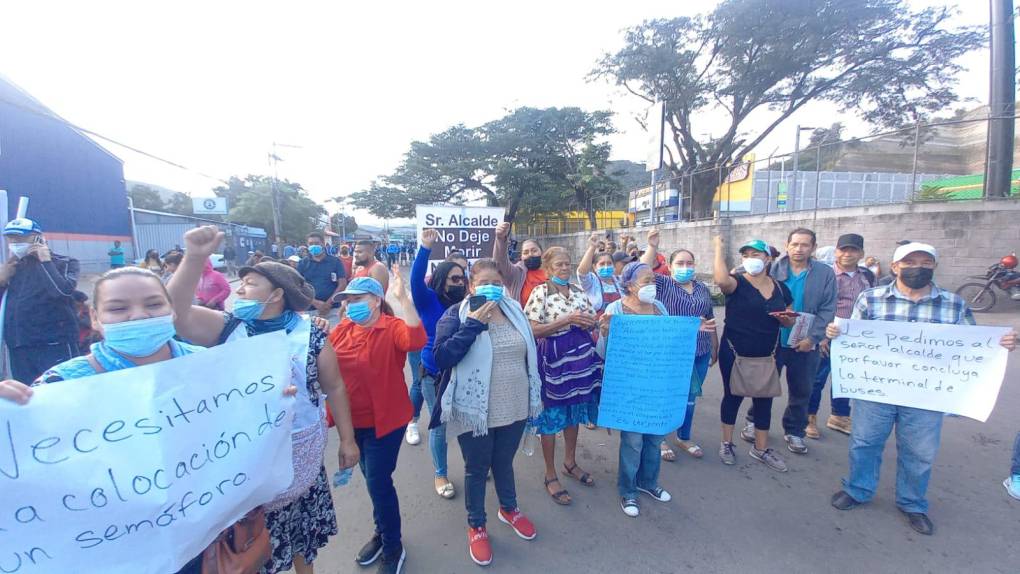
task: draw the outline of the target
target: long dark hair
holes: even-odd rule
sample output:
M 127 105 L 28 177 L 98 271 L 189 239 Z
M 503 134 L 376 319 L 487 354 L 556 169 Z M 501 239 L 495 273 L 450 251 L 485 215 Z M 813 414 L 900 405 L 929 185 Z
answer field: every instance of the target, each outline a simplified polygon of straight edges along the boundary
M 450 261 L 443 261 L 436 266 L 431 276 L 428 286 L 431 290 L 435 292 L 444 308 L 448 308 L 453 305 L 459 303 L 461 299 L 455 300 L 449 297 L 446 291 L 445 285 L 450 272 L 455 268 L 459 268 L 463 273 L 465 270 L 460 264 Z

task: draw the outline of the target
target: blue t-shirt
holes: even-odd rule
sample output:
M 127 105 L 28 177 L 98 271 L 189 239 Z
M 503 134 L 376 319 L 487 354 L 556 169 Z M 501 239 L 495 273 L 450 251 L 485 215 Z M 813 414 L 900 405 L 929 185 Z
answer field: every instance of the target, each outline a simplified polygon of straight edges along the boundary
M 803 312 L 804 291 L 808 269 L 806 269 L 799 274 L 795 274 L 791 271 L 788 277 L 784 282 L 790 291 L 793 300 L 792 305 L 793 310 L 799 312 Z M 793 329 L 783 327 L 781 330 L 781 342 L 783 347 L 789 347 L 789 339 Z
M 297 270 L 313 288 L 315 292 L 315 299 L 327 302 L 336 290 L 340 280 L 346 278 L 344 266 L 338 258 L 326 255 L 320 262 L 311 257 L 304 258 L 298 263 Z
M 119 247 L 113 247 L 109 250 L 110 262 L 111 265 L 121 265 L 121 266 L 125 264 L 125 253 L 123 248 Z

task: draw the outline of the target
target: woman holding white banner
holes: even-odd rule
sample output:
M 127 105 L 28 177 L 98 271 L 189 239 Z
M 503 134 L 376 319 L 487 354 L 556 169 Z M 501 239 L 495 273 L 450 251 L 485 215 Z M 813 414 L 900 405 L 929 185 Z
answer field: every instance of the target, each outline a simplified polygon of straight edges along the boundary
M 640 513 L 637 493 L 642 492 L 660 502 L 668 502 L 672 499 L 669 492 L 657 485 L 661 463 L 660 446 L 665 436 L 625 431 L 620 431 L 620 441 L 618 471 L 618 489 L 621 499 L 621 508 L 628 517 L 637 517 Z M 598 346 L 599 355 L 604 356 L 610 329 L 610 316 L 617 314 L 652 315 L 668 316 L 668 312 L 663 304 L 656 299 L 656 279 L 651 267 L 643 263 L 633 262 L 626 265 L 620 278 L 624 297 L 608 306 L 599 323 L 601 335 Z
M 241 281 L 232 312 L 220 312 L 190 304 L 207 260 L 225 236 L 212 225 L 189 230 L 184 236 L 185 248 L 184 259 L 168 286 L 174 305 L 177 329 L 182 337 L 204 346 L 213 346 L 238 338 L 283 330 L 293 335 L 290 340 L 307 355 L 296 359 L 294 376 L 306 378 L 299 397 L 306 399 L 296 409 L 294 441 L 295 483 L 272 506 L 287 504 L 266 513 L 266 521 L 271 535 L 273 554 L 261 572 L 271 574 L 292 568 L 300 574 L 311 574 L 317 553 L 337 531 L 336 517 L 322 457 L 325 440 L 325 420 L 321 397 L 324 393 L 334 417 L 340 438 L 339 460 L 341 469 L 354 466 L 359 459 L 346 392 L 335 355 L 326 340 L 326 333 L 298 315 L 309 308 L 314 292 L 295 269 L 278 262 L 264 262 L 238 270 Z
M 135 267 L 125 267 L 112 270 L 103 275 L 95 284 L 91 311 L 93 327 L 105 339 L 92 345 L 89 354 L 71 359 L 49 369 L 33 385 L 39 385 L 79 379 L 106 372 L 116 371 L 161 362 L 203 350 L 205 348 L 175 341 L 174 315 L 168 292 L 157 275 L 147 270 Z M 33 393 L 31 388 L 19 381 L 0 381 L 0 398 L 27 405 Z M 179 570 L 177 574 L 199 574 L 203 555 L 200 554 Z M 294 395 L 296 388 L 289 385 L 284 394 Z M 252 520 L 262 520 L 253 516 Z

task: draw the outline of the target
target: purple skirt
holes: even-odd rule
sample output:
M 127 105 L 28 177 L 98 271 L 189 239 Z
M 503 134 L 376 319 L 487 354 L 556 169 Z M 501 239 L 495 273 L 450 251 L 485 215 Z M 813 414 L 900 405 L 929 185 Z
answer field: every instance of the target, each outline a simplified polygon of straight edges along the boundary
M 565 406 L 589 402 L 601 387 L 603 366 L 602 359 L 596 354 L 594 344 L 590 335 L 576 326 L 571 326 L 567 332 L 537 340 L 539 371 L 541 376 L 543 403 L 545 407 Z

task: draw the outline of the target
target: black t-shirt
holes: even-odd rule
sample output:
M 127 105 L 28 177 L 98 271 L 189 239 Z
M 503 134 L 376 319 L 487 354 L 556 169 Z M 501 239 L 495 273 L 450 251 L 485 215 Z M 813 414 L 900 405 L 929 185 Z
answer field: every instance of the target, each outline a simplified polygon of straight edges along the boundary
M 737 280 L 737 289 L 726 297 L 726 312 L 723 338 L 731 342 L 739 356 L 756 357 L 767 356 L 773 352 L 777 343 L 780 327 L 778 320 L 768 315 L 769 312 L 783 311 L 794 301 L 789 290 L 783 283 L 773 281 L 775 287 L 770 298 L 766 300 L 759 291 L 740 274 L 732 276 Z

